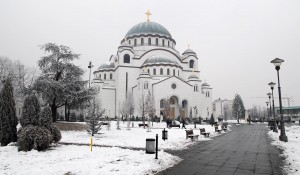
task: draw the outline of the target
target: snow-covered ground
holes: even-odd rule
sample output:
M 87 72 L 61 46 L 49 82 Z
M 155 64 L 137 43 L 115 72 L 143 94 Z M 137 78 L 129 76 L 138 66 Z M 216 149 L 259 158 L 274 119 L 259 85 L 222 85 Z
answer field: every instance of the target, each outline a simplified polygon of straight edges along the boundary
M 166 149 L 179 150 L 189 148 L 187 147 L 200 141 L 206 141 L 220 134 L 215 132 L 215 128 L 210 125 L 197 125 L 197 129 L 194 129 L 194 125 L 191 124 L 186 126 L 187 129 L 193 129 L 194 134 L 199 135 L 199 140 L 194 142 L 193 143 L 190 139 L 186 139 L 186 133 L 185 129 L 180 129 L 176 128 L 166 129 L 168 132 L 168 139 L 164 141 L 162 139 L 162 131 L 165 126 L 166 128 L 166 123 L 153 123 L 153 127 L 150 132 L 142 127 L 138 127 L 138 123 L 142 122 L 135 122 L 134 125 L 135 127 L 127 131 L 127 123 L 120 122 L 121 130 L 116 130 L 116 122 L 112 122 L 110 130 L 107 129 L 107 126 L 103 126 L 99 134 L 94 136 L 93 143 L 97 145 L 116 146 L 135 148 L 145 148 L 146 142 L 146 138 L 155 138 L 157 133 L 159 137 L 158 146 L 159 149 Z M 86 131 L 62 131 L 62 138 L 61 142 L 72 143 L 78 143 L 89 144 L 90 140 L 90 135 L 88 135 Z M 205 139 L 203 135 L 200 135 L 200 131 L 199 128 L 205 128 L 206 132 L 210 132 L 210 137 Z M 223 130 L 221 134 L 225 133 Z
M 155 155 L 151 154 L 147 154 L 143 151 L 135 151 L 127 149 L 114 148 L 94 147 L 92 153 L 89 148 L 85 146 L 63 145 L 58 145 L 47 151 L 39 152 L 35 150 L 27 152 L 18 152 L 16 146 L 12 146 L 0 147 L 0 174 L 3 175 L 19 174 L 30 175 L 40 174 L 47 175 L 62 175 L 66 174 L 71 175 L 75 174 L 82 175 L 96 174 L 115 175 L 131 175 L 152 174 L 172 166 L 180 162 L 180 158 L 161 151 L 158 154 L 158 159 L 155 159 Z
M 192 142 L 191 139 L 186 139 L 186 134 L 185 129 L 171 128 L 173 129 L 166 129 L 168 132 L 168 140 L 162 141 L 162 130 L 166 127 L 166 123 L 154 123 L 150 133 L 148 129 L 138 128 L 138 122 L 134 122 L 134 127 L 127 131 L 127 123 L 120 122 L 121 131 L 116 129 L 116 121 L 111 123 L 110 131 L 106 126 L 102 126 L 100 133 L 94 136 L 93 143 L 97 145 L 113 146 L 109 147 L 94 146 L 92 153 L 88 145 L 81 146 L 75 145 L 66 145 L 60 144 L 54 145 L 45 151 L 39 152 L 35 150 L 27 152 L 18 152 L 16 146 L 12 144 L 10 146 L 0 147 L 0 174 L 23 174 L 27 175 L 38 174 L 64 174 L 69 175 L 73 174 L 80 175 L 96 174 L 115 175 L 121 174 L 126 175 L 154 174 L 165 169 L 173 166 L 179 163 L 181 159 L 168 153 L 164 152 L 164 149 L 180 150 L 185 149 L 189 146 L 198 142 L 210 140 L 213 136 L 221 135 L 214 131 L 214 128 L 209 125 L 197 125 L 196 130 L 193 125 L 187 125 L 186 129 L 193 129 L 194 134 L 200 135 L 199 140 Z M 61 142 L 70 143 L 90 144 L 90 135 L 85 131 L 62 131 L 62 138 Z M 159 136 L 158 146 L 159 150 L 157 160 L 154 154 L 146 154 L 144 149 L 146 145 L 146 138 L 155 138 L 157 133 Z M 210 138 L 205 138 L 201 135 L 199 128 L 205 128 L 207 132 L 210 132 Z M 141 151 L 133 149 L 128 148 L 140 148 Z M 229 127 L 227 132 L 231 131 Z M 222 131 L 222 134 L 226 133 Z
M 283 142 L 279 141 L 280 130 L 278 133 L 277 133 L 270 131 L 268 133 L 269 136 L 275 140 L 271 144 L 274 145 L 283 150 L 283 154 L 282 155 L 285 159 L 286 163 L 285 170 L 286 171 L 291 175 L 299 175 L 300 173 L 300 145 L 300 126 L 292 126 L 288 127 L 285 127 L 286 131 L 286 135 L 288 136 L 288 142 Z

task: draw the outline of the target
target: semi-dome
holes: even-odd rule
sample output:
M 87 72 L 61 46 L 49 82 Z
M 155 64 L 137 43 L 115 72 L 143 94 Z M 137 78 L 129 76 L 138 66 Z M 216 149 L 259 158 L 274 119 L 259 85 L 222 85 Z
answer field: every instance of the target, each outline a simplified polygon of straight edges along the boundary
M 151 57 L 147 59 L 144 63 L 144 65 L 147 64 L 160 64 L 158 63 L 167 64 L 171 64 L 178 65 L 177 61 L 174 60 L 174 59 L 164 56 L 151 56 Z
M 101 69 L 111 69 L 115 67 L 113 62 L 111 62 L 108 64 L 105 63 L 101 65 L 98 69 L 98 70 Z
M 172 37 L 169 31 L 163 26 L 155 22 L 151 22 L 149 21 L 147 22 L 142 22 L 134 26 L 127 32 L 126 37 L 135 35 L 146 34 L 156 34 L 163 35 L 168 37 Z
M 183 54 L 196 54 L 194 51 L 188 48 L 188 49 L 183 52 Z
M 211 86 L 209 84 L 205 82 L 205 83 L 202 84 L 202 87 L 207 86 Z
M 187 78 L 190 79 L 199 79 L 199 77 L 195 75 L 191 75 Z

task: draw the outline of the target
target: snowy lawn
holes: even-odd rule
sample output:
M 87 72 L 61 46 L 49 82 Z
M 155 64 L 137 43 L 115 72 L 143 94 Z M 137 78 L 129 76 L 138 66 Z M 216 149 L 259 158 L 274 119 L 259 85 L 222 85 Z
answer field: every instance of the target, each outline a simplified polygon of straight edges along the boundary
M 129 175 L 153 174 L 175 165 L 181 161 L 180 158 L 161 151 L 158 154 L 158 159 L 155 159 L 155 154 L 147 154 L 143 151 L 135 151 L 127 149 L 114 148 L 94 147 L 91 153 L 88 146 L 79 146 L 69 145 L 70 146 L 61 145 L 51 147 L 48 151 L 39 152 L 35 150 L 27 152 L 18 152 L 16 146 L 12 146 L 0 147 L 0 159 L 1 157 L 0 166 L 0 174 L 8 175 L 13 174 L 22 174 L 26 175 L 41 174 L 45 175 L 52 174 L 50 175 L 57 174 L 61 175 L 66 174 L 70 175 L 73 174 L 79 175 L 100 174 L 110 175 L 111 174 L 116 175 L 120 174 L 124 175 L 128 174 Z
M 100 133 L 94 136 L 93 143 L 97 145 L 116 146 L 126 147 L 133 148 L 145 148 L 146 142 L 146 138 L 155 138 L 157 133 L 159 137 L 158 146 L 159 149 L 167 149 L 178 150 L 185 149 L 189 146 L 197 142 L 210 140 L 210 138 L 219 135 L 221 135 L 215 132 L 215 128 L 208 125 L 197 125 L 197 129 L 194 129 L 194 125 L 191 124 L 186 126 L 187 129 L 193 129 L 194 134 L 199 135 L 199 140 L 192 142 L 191 139 L 186 139 L 186 133 L 185 129 L 171 128 L 173 129 L 166 129 L 168 132 L 168 139 L 164 141 L 162 139 L 162 131 L 165 126 L 166 128 L 166 123 L 153 123 L 153 129 L 151 129 L 151 132 L 147 132 L 147 129 L 143 129 L 143 127 L 138 128 L 138 123 L 142 122 L 135 122 L 134 125 L 135 127 L 128 130 L 126 129 L 127 123 L 120 122 L 121 130 L 116 130 L 116 122 L 112 122 L 110 131 L 107 128 L 107 126 L 102 126 Z M 89 144 L 90 140 L 90 135 L 85 131 L 62 131 L 62 138 L 61 142 L 72 143 L 76 143 Z M 205 139 L 203 135 L 200 135 L 200 131 L 199 128 L 205 128 L 206 132 L 210 132 L 210 137 Z M 221 134 L 225 134 L 223 130 Z M 230 131 L 229 127 L 227 132 Z
M 299 175 L 300 173 L 300 145 L 300 126 L 292 126 L 288 127 L 285 127 L 286 131 L 286 135 L 288 136 L 288 142 L 283 142 L 279 141 L 280 129 L 278 133 L 272 132 L 274 131 L 269 131 L 268 134 L 270 137 L 274 139 L 274 140 L 271 145 L 274 145 L 283 150 L 283 155 L 282 155 L 285 159 L 286 163 L 285 170 L 289 173 L 287 174 L 295 175 Z

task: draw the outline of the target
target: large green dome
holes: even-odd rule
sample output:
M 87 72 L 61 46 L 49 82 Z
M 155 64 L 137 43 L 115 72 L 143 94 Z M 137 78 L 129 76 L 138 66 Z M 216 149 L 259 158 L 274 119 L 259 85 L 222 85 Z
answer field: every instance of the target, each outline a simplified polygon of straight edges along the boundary
M 168 30 L 163 26 L 157 23 L 148 21 L 150 22 L 142 22 L 134 26 L 127 32 L 126 37 L 135 35 L 144 34 L 156 34 L 163 35 L 168 37 L 172 37 Z
M 176 61 L 171 58 L 165 56 L 161 56 L 155 55 L 156 56 L 152 56 L 145 61 L 144 64 L 144 65 L 153 64 L 160 64 L 158 63 L 167 64 L 171 64 L 178 65 L 177 61 Z

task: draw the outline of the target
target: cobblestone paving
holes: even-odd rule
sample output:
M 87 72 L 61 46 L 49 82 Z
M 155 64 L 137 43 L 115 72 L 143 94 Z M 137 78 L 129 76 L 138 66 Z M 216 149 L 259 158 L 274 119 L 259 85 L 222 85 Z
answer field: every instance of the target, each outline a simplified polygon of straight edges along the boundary
M 270 145 L 271 140 L 267 136 L 268 129 L 265 124 L 252 124 L 250 125 L 242 124 L 237 126 L 233 126 L 231 131 L 224 135 L 213 138 L 213 140 L 200 142 L 189 149 L 181 151 L 167 151 L 170 153 L 178 156 L 184 159 L 182 162 L 177 165 L 157 174 L 161 175 L 227 175 L 280 175 L 284 173 L 281 170 L 280 165 L 282 161 L 279 156 L 280 152 L 276 147 Z

